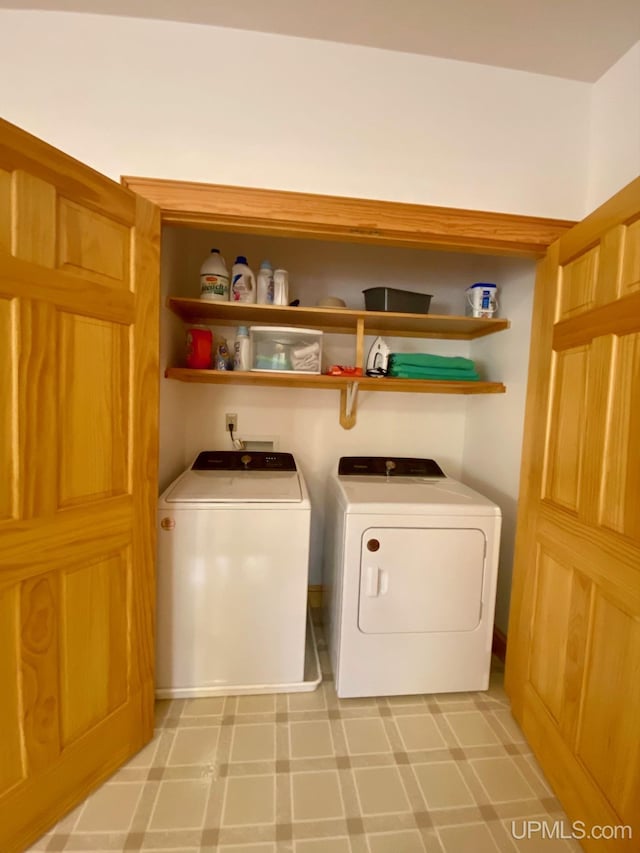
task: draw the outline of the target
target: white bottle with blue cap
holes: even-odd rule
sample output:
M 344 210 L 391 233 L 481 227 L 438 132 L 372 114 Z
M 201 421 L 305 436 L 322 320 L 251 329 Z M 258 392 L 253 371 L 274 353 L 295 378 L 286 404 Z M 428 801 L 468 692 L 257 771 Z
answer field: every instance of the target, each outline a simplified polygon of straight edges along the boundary
M 233 369 L 239 371 L 248 371 L 250 368 L 250 346 L 249 333 L 246 326 L 240 326 L 237 330 L 234 346 L 234 350 Z

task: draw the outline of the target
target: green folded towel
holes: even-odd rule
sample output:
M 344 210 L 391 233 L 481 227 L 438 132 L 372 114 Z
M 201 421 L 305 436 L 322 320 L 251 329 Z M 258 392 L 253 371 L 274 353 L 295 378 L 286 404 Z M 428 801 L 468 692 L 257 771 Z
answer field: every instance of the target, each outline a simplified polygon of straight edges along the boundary
M 392 363 L 389 368 L 389 371 L 399 370 L 419 373 L 426 372 L 444 372 L 448 374 L 451 373 L 463 375 L 477 372 L 474 364 L 464 368 L 436 367 L 429 367 L 399 364 Z
M 406 366 L 426 368 L 475 370 L 475 366 L 473 361 L 469 359 L 461 357 L 448 357 L 436 355 L 420 353 L 393 353 L 390 357 L 390 362 L 391 366 L 402 367 Z
M 389 371 L 389 376 L 399 378 L 457 381 L 478 381 L 480 377 L 474 369 L 459 369 L 449 370 L 434 368 L 397 367 L 393 366 Z

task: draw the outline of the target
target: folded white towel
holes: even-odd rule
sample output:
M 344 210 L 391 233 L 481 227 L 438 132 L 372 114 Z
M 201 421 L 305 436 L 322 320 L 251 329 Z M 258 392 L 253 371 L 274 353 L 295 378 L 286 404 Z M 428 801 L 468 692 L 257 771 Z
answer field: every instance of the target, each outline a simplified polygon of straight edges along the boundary
M 301 348 L 292 350 L 291 357 L 296 359 L 300 358 L 301 359 L 312 355 L 319 354 L 320 350 L 320 344 L 317 342 L 314 343 Z
M 291 363 L 294 370 L 309 372 L 320 372 L 320 344 L 317 342 L 309 345 L 300 347 L 291 351 Z
M 309 356 L 303 359 L 297 359 L 292 356 L 291 362 L 294 370 L 301 370 L 309 372 L 317 371 L 318 372 L 320 368 L 320 359 L 316 356 Z

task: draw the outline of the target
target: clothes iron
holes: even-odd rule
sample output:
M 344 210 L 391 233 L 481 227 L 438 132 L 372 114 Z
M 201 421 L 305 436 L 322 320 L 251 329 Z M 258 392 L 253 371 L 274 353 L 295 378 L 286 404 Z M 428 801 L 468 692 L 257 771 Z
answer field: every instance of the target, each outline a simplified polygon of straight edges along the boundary
M 377 337 L 374 342 L 369 351 L 366 364 L 366 374 L 369 376 L 384 376 L 387 374 L 390 349 L 381 336 Z

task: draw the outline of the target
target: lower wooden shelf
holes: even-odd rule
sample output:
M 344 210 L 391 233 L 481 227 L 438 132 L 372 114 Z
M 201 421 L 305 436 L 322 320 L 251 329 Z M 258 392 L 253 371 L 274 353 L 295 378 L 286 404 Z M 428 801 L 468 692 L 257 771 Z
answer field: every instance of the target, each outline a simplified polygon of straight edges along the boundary
M 336 376 L 296 373 L 223 371 L 170 367 L 165 370 L 165 377 L 185 382 L 200 383 L 251 385 L 273 387 L 291 387 L 336 390 L 342 390 L 356 383 L 360 390 L 384 392 L 426 393 L 445 394 L 474 394 L 505 393 L 506 389 L 503 383 L 480 381 L 459 381 L 404 379 L 388 377 L 372 377 Z

